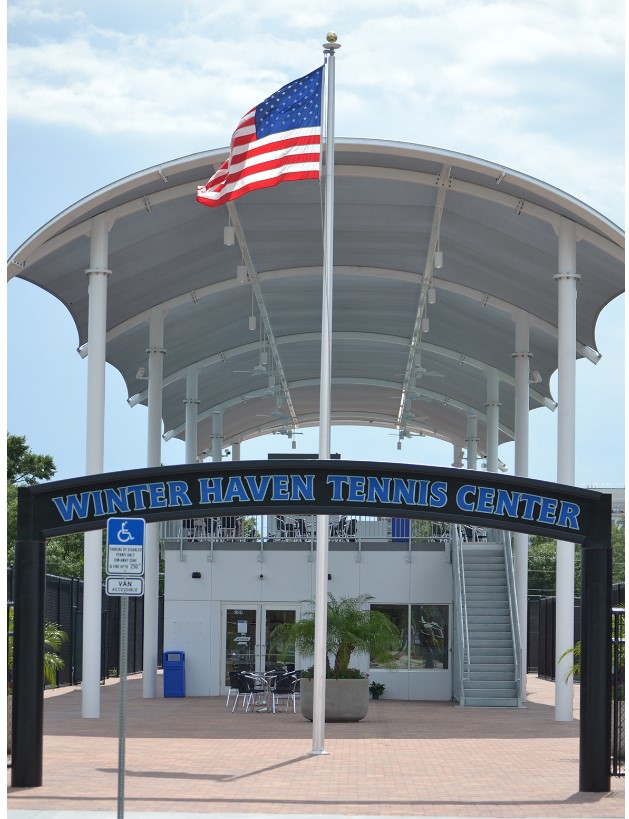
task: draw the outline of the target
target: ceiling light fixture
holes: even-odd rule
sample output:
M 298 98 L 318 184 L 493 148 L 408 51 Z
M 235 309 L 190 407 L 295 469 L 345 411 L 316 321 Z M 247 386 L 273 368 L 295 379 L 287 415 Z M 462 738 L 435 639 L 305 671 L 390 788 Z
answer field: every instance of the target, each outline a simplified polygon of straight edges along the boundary
M 421 325 L 422 333 L 428 333 L 429 331 L 430 324 L 429 323 L 429 319 L 426 315 L 422 318 Z
M 230 224 L 224 227 L 224 246 L 233 246 L 235 243 L 235 228 Z
M 437 250 L 434 254 L 434 265 L 435 269 L 441 269 L 443 266 L 443 251 Z
M 257 325 L 256 321 L 256 317 L 254 313 L 254 290 L 252 286 L 251 293 L 251 314 L 249 318 L 249 331 L 255 331 Z
M 247 267 L 244 265 L 238 265 L 237 268 L 236 273 L 238 281 L 243 284 L 247 282 L 248 276 Z
M 437 296 L 436 292 L 436 288 L 431 286 L 428 290 L 428 303 L 431 304 L 435 304 Z

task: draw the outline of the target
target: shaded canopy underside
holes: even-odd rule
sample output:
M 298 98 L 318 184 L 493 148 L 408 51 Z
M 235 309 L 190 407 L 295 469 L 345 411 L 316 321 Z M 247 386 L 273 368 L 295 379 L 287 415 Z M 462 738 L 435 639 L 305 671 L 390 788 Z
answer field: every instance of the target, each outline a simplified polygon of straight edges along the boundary
M 426 434 L 464 446 L 469 413 L 477 415 L 480 454 L 486 449 L 487 368 L 494 368 L 500 376 L 500 442 L 513 439 L 515 422 L 514 354 L 516 317 L 521 310 L 530 316 L 530 369 L 538 374 L 531 384 L 529 407 L 552 406 L 549 380 L 557 365 L 557 233 L 562 217 L 577 225 L 577 354 L 597 360 L 594 326 L 601 309 L 624 290 L 624 233 L 584 204 L 549 186 L 511 170 L 467 156 L 423 146 L 344 138 L 335 145 L 335 211 L 331 423 L 397 428 L 399 435 Z M 223 149 L 175 160 L 128 177 L 89 196 L 59 215 L 21 246 L 9 261 L 9 278 L 16 275 L 47 290 L 62 301 L 74 317 L 83 354 L 87 340 L 90 219 L 105 212 L 110 220 L 107 311 L 107 360 L 121 372 L 133 401 L 147 402 L 147 368 L 151 311 L 165 311 L 163 413 L 165 431 L 184 438 L 186 377 L 190 367 L 198 369 L 198 453 L 211 447 L 212 412 L 221 408 L 224 445 L 273 431 L 283 432 L 318 424 L 321 337 L 323 185 L 315 181 L 292 183 L 250 193 L 229 205 L 211 210 L 195 202 L 196 184 L 203 184 L 227 154 Z M 224 226 L 235 226 L 235 245 L 224 245 Z M 434 251 L 443 252 L 443 267 L 433 269 Z M 243 282 L 237 276 L 238 266 L 248 269 Z

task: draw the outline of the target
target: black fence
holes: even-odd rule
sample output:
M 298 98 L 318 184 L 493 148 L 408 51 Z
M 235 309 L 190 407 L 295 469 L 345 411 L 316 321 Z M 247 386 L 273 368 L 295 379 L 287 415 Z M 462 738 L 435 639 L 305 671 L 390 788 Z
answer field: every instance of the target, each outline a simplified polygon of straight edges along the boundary
M 612 723 L 611 772 L 613 776 L 625 776 L 625 618 L 624 583 L 617 583 L 612 587 L 612 630 L 611 634 L 612 646 Z M 528 609 L 528 656 L 527 669 L 529 673 L 537 673 L 539 677 L 550 680 L 555 680 L 555 649 L 556 597 L 529 600 Z M 580 640 L 580 599 L 575 597 L 574 629 L 575 643 Z M 579 680 L 578 672 L 575 672 L 575 680 Z
M 624 608 L 614 607 L 612 611 L 612 765 L 611 772 L 613 776 L 625 776 L 625 615 Z
M 58 652 L 64 667 L 57 671 L 57 686 L 78 685 L 82 679 L 83 592 L 83 580 L 46 575 L 45 622 L 57 624 L 68 636 Z M 101 680 L 119 676 L 120 666 L 119 656 L 120 598 L 106 596 L 103 586 L 101 608 Z M 127 674 L 142 672 L 143 663 L 143 627 L 144 597 L 129 597 L 128 643 Z M 161 666 L 163 643 L 163 596 L 160 595 L 158 625 L 158 662 Z M 13 598 L 13 569 L 8 567 L 7 586 L 10 608 Z
M 555 636 L 556 614 L 556 597 L 547 597 L 539 599 L 530 599 L 528 603 L 527 669 L 528 673 L 536 673 L 539 677 L 550 680 L 555 680 L 555 666 L 556 644 Z M 624 592 L 624 583 L 617 583 L 612 586 L 612 607 L 623 610 L 625 605 Z M 574 623 L 574 638 L 576 644 L 580 639 L 580 598 L 575 598 Z

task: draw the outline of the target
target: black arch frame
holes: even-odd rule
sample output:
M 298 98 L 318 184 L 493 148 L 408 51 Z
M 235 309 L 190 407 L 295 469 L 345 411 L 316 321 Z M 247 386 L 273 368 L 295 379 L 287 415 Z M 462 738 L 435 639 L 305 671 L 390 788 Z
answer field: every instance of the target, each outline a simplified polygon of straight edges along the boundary
M 611 656 L 610 621 L 612 602 L 611 495 L 569 486 L 477 471 L 409 465 L 365 462 L 297 460 L 293 459 L 199 464 L 103 473 L 18 489 L 18 535 L 15 551 L 14 689 L 12 739 L 12 786 L 17 787 L 41 787 L 43 771 L 43 691 L 45 540 L 53 536 L 105 528 L 108 517 L 142 517 L 148 522 L 206 516 L 276 513 L 327 514 L 371 514 L 427 519 L 517 531 L 578 543 L 582 549 L 580 739 L 579 791 L 605 792 L 610 790 L 610 726 Z

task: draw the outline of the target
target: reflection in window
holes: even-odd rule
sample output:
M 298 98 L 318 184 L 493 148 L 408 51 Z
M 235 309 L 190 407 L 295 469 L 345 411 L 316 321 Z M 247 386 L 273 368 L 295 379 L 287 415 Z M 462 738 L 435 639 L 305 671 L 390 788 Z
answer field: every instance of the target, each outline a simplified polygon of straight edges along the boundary
M 397 669 L 437 669 L 442 670 L 448 668 L 448 605 L 398 605 L 376 604 L 371 607 L 385 614 L 395 624 L 400 636 L 398 645 L 391 652 L 391 665 Z M 386 667 L 381 664 L 371 661 L 371 668 Z

